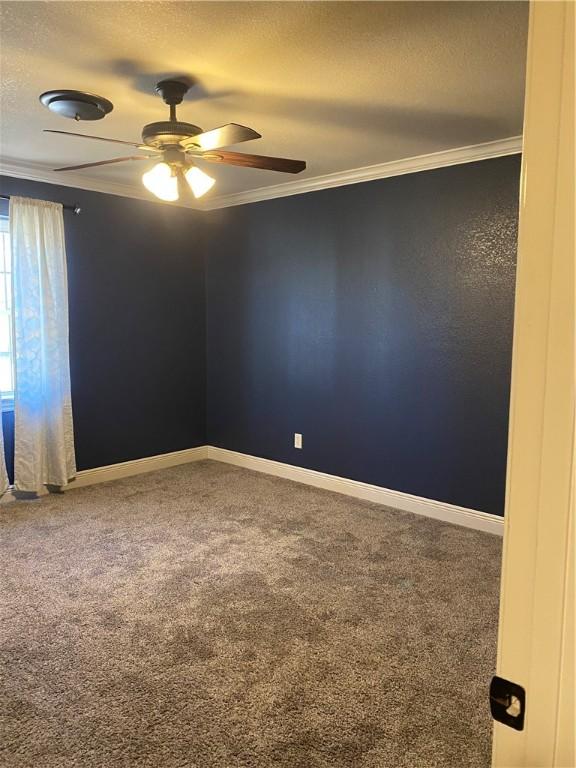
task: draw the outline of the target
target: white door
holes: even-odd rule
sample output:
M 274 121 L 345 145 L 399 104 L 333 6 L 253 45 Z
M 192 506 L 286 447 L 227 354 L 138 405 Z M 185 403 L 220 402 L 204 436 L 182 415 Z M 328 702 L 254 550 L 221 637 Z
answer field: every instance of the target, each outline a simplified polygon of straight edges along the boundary
M 574 739 L 574 230 L 574 3 L 537 0 L 531 3 L 522 172 L 506 506 L 497 675 L 522 686 L 526 692 L 525 724 L 522 732 L 495 722 L 493 753 L 493 768 L 576 766 Z

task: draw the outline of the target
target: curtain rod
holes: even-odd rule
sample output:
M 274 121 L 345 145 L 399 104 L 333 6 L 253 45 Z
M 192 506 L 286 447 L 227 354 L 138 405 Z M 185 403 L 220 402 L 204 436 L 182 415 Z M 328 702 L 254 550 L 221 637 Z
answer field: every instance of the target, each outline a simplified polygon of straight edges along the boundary
M 73 211 L 71 212 L 75 215 L 79 215 L 80 214 L 82 209 L 79 205 L 63 205 L 63 209 L 66 210 Z M 9 200 L 11 196 L 9 195 L 0 195 L 0 199 L 2 199 Z

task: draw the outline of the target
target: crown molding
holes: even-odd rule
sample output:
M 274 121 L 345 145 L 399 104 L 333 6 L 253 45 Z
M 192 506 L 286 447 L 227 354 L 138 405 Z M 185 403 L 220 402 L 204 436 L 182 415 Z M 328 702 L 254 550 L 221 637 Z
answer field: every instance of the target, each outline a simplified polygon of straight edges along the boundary
M 256 202 L 385 178 L 510 155 L 522 153 L 522 135 L 509 138 L 402 159 L 345 171 L 309 178 L 299 179 L 281 184 L 233 194 L 214 197 L 206 201 L 200 206 L 202 210 L 210 210 Z
M 310 178 L 306 178 L 232 194 L 212 197 L 195 206 L 185 203 L 167 203 L 155 199 L 140 185 L 136 186 L 103 180 L 91 180 L 78 173 L 70 172 L 60 175 L 43 165 L 0 159 L 0 174 L 12 177 L 144 200 L 165 205 L 174 205 L 192 210 L 207 211 L 283 197 L 385 178 L 521 153 L 522 149 L 522 136 L 509 138 L 412 157 Z

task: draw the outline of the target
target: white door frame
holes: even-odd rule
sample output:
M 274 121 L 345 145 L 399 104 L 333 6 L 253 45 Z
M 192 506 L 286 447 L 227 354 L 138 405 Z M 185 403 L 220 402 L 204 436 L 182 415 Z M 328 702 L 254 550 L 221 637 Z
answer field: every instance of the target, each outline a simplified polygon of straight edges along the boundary
M 574 739 L 574 361 L 574 3 L 538 0 L 531 2 L 521 190 L 505 524 L 497 674 L 526 688 L 526 718 L 523 732 L 494 723 L 493 768 L 576 766 Z

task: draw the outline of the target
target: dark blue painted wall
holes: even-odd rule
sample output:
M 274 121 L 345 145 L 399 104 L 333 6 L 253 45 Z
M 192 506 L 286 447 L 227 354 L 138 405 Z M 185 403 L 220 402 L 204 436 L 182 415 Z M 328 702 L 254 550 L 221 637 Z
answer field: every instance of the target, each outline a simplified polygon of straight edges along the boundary
M 1 192 L 83 205 L 81 217 L 65 213 L 69 273 L 71 369 L 78 467 L 83 469 L 191 447 L 205 442 L 502 515 L 504 494 L 520 159 L 514 156 L 201 214 L 168 206 L 2 177 Z M 3 414 L 7 447 L 12 439 L 12 414 Z M 304 450 L 293 449 L 293 432 L 304 434 Z
M 64 211 L 68 265 L 71 375 L 77 463 L 80 470 L 192 447 L 206 443 L 205 412 L 205 345 L 204 266 L 200 239 L 201 215 L 185 209 L 70 188 L 2 177 L 0 181 L 1 194 L 13 194 L 83 206 L 80 217 Z M 7 442 L 11 441 L 10 417 L 5 415 Z
M 504 502 L 520 157 L 507 157 L 216 211 L 205 216 L 209 227 L 206 256 L 208 367 L 208 439 L 211 444 L 500 515 Z M 304 450 L 293 449 L 293 432 L 303 432 Z

